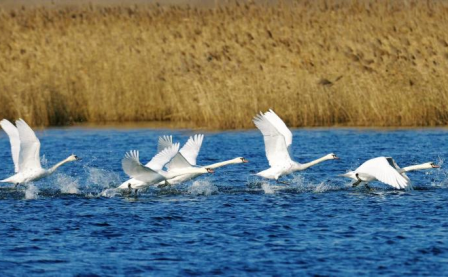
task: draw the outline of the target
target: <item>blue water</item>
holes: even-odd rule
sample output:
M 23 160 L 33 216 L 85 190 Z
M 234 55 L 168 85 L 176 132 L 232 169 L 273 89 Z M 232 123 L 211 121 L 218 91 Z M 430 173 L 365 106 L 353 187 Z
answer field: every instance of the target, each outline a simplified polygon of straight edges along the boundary
M 297 161 L 306 162 L 332 152 L 340 156 L 341 160 L 329 161 L 286 179 L 290 186 L 261 181 L 250 174 L 267 168 L 262 137 L 257 131 L 221 132 L 207 133 L 198 160 L 200 166 L 244 155 L 251 162 L 218 169 L 212 174 L 172 189 L 151 189 L 134 198 L 116 194 L 113 189 L 127 178 L 121 169 L 121 160 L 126 150 L 140 149 L 142 162 L 146 162 L 155 153 L 157 136 L 172 133 L 176 140 L 184 143 L 193 132 L 162 130 L 120 130 L 69 128 L 36 132 L 42 143 L 41 152 L 45 164 L 51 165 L 74 153 L 84 160 L 65 165 L 57 174 L 16 191 L 7 184 L 0 185 L 0 276 L 19 276 L 42 275 L 56 276 L 115 275 L 159 276 L 176 275 L 282 276 L 287 275 L 324 275 L 447 276 L 448 270 L 448 191 L 447 182 L 448 132 L 443 129 L 385 131 L 381 130 L 295 130 L 293 152 Z M 433 161 L 441 165 L 441 169 L 409 173 L 417 189 L 407 192 L 394 190 L 380 184 L 373 184 L 374 190 L 351 187 L 349 180 L 337 176 L 371 158 L 384 155 L 394 157 L 400 166 Z M 6 134 L 0 133 L 1 178 L 9 176 L 13 171 Z

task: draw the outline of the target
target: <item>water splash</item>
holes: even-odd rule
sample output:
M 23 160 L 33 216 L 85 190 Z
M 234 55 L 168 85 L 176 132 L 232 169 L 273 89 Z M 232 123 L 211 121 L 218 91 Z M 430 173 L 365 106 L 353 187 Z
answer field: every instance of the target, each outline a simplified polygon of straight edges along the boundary
M 34 185 L 35 184 L 29 183 L 26 188 L 25 193 L 25 199 L 29 200 L 33 199 L 37 199 L 38 197 L 39 189 Z
M 112 198 L 116 196 L 116 195 L 120 195 L 120 192 L 116 189 L 112 188 L 109 188 L 104 190 L 98 195 L 103 197 Z
M 190 187 L 188 189 L 188 193 L 192 195 L 200 195 L 209 196 L 218 192 L 218 188 L 210 182 L 206 180 L 201 180 L 197 181 L 194 181 Z
M 275 190 L 269 185 L 271 184 L 266 183 L 262 183 L 261 187 L 265 194 L 274 194 L 275 192 Z
M 320 183 L 317 187 L 316 185 L 315 189 L 312 191 L 316 193 L 321 193 L 329 191 L 334 189 L 333 186 L 324 182 Z
M 85 168 L 87 176 L 86 182 L 86 186 L 94 186 L 104 188 L 109 188 L 121 183 L 120 177 L 117 173 L 110 171 L 92 167 L 87 167 Z
M 71 194 L 78 194 L 80 193 L 78 180 L 73 177 L 64 174 L 58 173 L 57 175 L 56 173 L 56 178 L 55 182 L 59 187 L 62 193 Z

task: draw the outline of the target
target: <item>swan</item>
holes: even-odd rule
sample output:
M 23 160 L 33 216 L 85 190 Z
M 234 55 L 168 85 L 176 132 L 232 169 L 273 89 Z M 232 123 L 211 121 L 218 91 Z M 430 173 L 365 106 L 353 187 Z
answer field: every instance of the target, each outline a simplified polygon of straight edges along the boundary
M 355 187 L 362 182 L 368 183 L 377 180 L 391 186 L 396 189 L 413 189 L 410 180 L 404 172 L 434 168 L 438 168 L 441 167 L 432 162 L 400 168 L 392 157 L 378 157 L 366 161 L 354 171 L 351 171 L 339 176 L 348 177 L 357 181 L 351 186 Z
M 0 123 L 0 124 L 3 129 L 8 135 L 10 140 L 12 157 L 14 164 L 16 174 L 6 179 L 0 180 L 0 182 L 12 183 L 16 185 L 22 184 L 38 180 L 52 174 L 58 168 L 66 163 L 78 160 L 80 160 L 76 155 L 72 155 L 48 169 L 41 168 L 40 157 L 40 142 L 33 131 L 24 120 L 20 119 L 16 121 L 16 126 L 4 118 Z
M 164 165 L 168 163 L 178 152 L 180 144 L 176 143 L 160 152 L 145 166 L 140 163 L 138 151 L 129 151 L 122 160 L 122 167 L 126 174 L 141 182 L 134 182 L 124 183 L 117 188 L 121 190 L 128 189 L 129 193 L 133 188 L 137 194 L 138 189 L 142 189 L 147 187 L 177 176 L 187 174 L 198 173 L 202 174 L 207 173 L 213 173 L 213 169 L 205 168 L 188 168 L 172 173 L 163 170 Z
M 157 153 L 159 153 L 164 150 L 164 149 L 172 146 L 173 144 L 172 137 L 170 136 L 161 136 L 163 137 L 159 137 L 157 149 Z M 130 178 L 132 179 L 127 180 L 121 184 L 118 188 L 123 189 L 127 189 L 135 187 L 137 188 L 143 186 L 145 186 L 145 182 L 138 180 L 134 178 Z M 147 168 L 151 165 L 152 160 L 145 165 Z
M 292 134 L 291 132 L 282 120 L 275 112 L 270 109 L 269 111 L 264 113 L 260 112 L 260 114 L 254 117 L 253 121 L 264 137 L 265 149 L 266 155 L 270 166 L 271 167 L 263 171 L 257 173 L 256 175 L 269 179 L 277 180 L 282 176 L 290 174 L 297 171 L 301 171 L 327 160 L 339 159 L 335 154 L 331 153 L 319 159 L 303 164 L 293 161 L 291 155 Z
M 198 134 L 189 138 L 185 145 L 182 148 L 175 156 L 166 166 L 169 173 L 174 173 L 185 170 L 191 168 L 206 168 L 215 169 L 220 167 L 229 165 L 234 164 L 246 163 L 249 161 L 242 157 L 239 157 L 229 160 L 212 164 L 205 166 L 196 166 L 196 160 L 198 155 L 201 148 L 204 137 L 204 134 Z M 182 183 L 193 179 L 205 173 L 193 173 L 191 174 L 186 174 L 175 177 L 167 180 L 167 182 L 160 182 L 159 185 L 174 185 Z
M 200 150 L 205 135 L 199 134 L 191 137 L 181 149 L 166 166 L 168 172 L 176 173 L 177 171 L 196 167 L 196 160 Z M 190 174 L 184 174 L 167 180 L 163 180 L 157 184 L 161 186 L 181 184 L 182 183 L 200 176 L 206 173 L 194 173 Z M 248 162 L 244 157 L 238 157 L 233 159 L 205 166 L 201 166 L 201 168 L 206 168 L 215 169 L 224 166 L 233 164 L 246 163 Z M 165 149 L 165 148 L 173 146 L 173 141 L 172 136 L 163 136 L 158 138 L 158 145 L 157 149 L 158 153 Z M 128 188 L 129 184 L 132 187 L 138 187 L 143 185 L 146 183 L 133 178 L 122 183 L 119 187 Z M 149 166 L 149 163 L 144 166 Z

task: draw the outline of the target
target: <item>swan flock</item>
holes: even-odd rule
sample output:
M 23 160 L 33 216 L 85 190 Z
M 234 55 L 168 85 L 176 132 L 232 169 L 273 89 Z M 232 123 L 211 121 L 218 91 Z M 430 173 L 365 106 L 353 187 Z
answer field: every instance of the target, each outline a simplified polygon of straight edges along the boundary
M 138 150 L 132 150 L 127 152 L 122 160 L 122 167 L 124 171 L 130 178 L 117 187 L 118 190 L 137 193 L 139 189 L 144 189 L 151 186 L 163 187 L 180 184 L 206 174 L 213 173 L 217 168 L 249 162 L 245 158 L 241 157 L 203 166 L 197 165 L 197 158 L 203 142 L 204 135 L 198 134 L 190 137 L 186 143 L 180 148 L 180 142 L 173 142 L 172 136 L 165 136 L 159 137 L 156 155 L 149 162 L 144 165 L 140 162 Z M 295 162 L 292 155 L 293 134 L 280 117 L 271 110 L 257 115 L 253 118 L 253 122 L 263 136 L 266 156 L 269 164 L 269 168 L 254 174 L 260 177 L 277 181 L 283 176 L 289 175 L 297 171 L 302 171 L 326 161 L 339 159 L 336 154 L 331 153 L 312 161 L 305 163 Z M 77 156 L 72 154 L 62 161 L 47 169 L 42 168 L 40 160 L 40 142 L 33 131 L 24 120 L 20 119 L 13 124 L 4 118 L 0 125 L 9 137 L 12 160 L 14 164 L 14 175 L 0 181 L 14 184 L 15 186 L 39 180 L 54 173 L 58 168 L 67 163 L 80 160 Z M 405 173 L 411 171 L 438 168 L 439 166 L 432 162 L 400 168 L 392 157 L 378 157 L 366 161 L 353 171 L 338 175 L 354 180 L 353 187 L 363 184 L 368 187 L 369 182 L 378 181 L 397 189 L 412 189 L 412 182 Z

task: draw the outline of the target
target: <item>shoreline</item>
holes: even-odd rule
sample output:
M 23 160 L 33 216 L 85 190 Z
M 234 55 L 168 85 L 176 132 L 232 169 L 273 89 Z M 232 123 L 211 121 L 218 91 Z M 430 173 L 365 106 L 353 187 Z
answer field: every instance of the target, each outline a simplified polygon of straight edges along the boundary
M 36 128 L 41 129 L 95 129 L 102 130 L 111 129 L 123 130 L 140 129 L 163 130 L 163 129 L 179 131 L 184 130 L 199 130 L 207 132 L 233 132 L 257 130 L 256 127 L 252 128 L 224 129 L 202 127 L 198 127 L 193 124 L 176 123 L 154 122 L 149 121 L 147 122 L 134 122 L 112 123 L 77 123 L 72 125 L 60 126 L 41 126 Z M 326 130 L 330 129 L 335 130 L 383 130 L 387 131 L 406 130 L 426 130 L 431 129 L 448 131 L 448 126 L 440 125 L 442 126 L 356 126 L 335 125 L 331 126 L 314 126 L 290 127 L 290 129 L 295 130 L 301 129 L 302 130 Z

